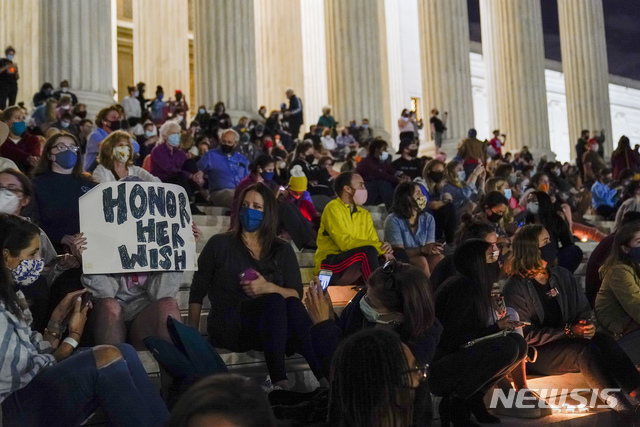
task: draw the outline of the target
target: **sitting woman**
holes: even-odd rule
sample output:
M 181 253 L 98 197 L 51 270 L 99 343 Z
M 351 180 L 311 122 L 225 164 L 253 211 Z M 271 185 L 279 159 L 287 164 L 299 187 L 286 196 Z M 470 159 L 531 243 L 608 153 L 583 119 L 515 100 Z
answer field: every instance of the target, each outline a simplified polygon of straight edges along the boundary
M 326 375 L 328 375 L 331 361 L 341 339 L 354 334 L 360 330 L 385 326 L 397 332 L 404 344 L 410 348 L 418 363 L 425 364 L 431 363 L 442 329 L 440 324 L 434 315 L 433 299 L 427 277 L 418 268 L 392 260 L 376 270 L 369 279 L 365 288 L 358 292 L 344 309 L 339 318 L 335 316 L 329 294 L 323 291 L 318 283 L 312 284 L 306 292 L 305 303 L 314 324 L 311 333 L 315 351 L 323 365 Z M 420 420 L 420 425 L 430 422 L 432 413 L 429 390 L 426 383 L 420 389 L 417 396 L 415 418 Z
M 420 385 L 426 381 L 428 373 L 428 366 L 418 362 L 410 350 L 395 333 L 384 329 L 374 328 L 359 332 L 346 339 L 339 347 L 332 362 L 332 376 L 329 407 L 329 425 L 334 426 L 364 427 L 379 426 L 410 426 L 415 418 L 413 404 Z
M 506 376 L 518 366 L 527 355 L 527 345 L 524 338 L 513 330 L 522 326 L 514 312 L 502 309 L 492 297 L 492 287 L 498 278 L 500 270 L 493 245 L 482 240 L 472 239 L 459 244 L 454 256 L 455 267 L 460 274 L 451 278 L 441 286 L 436 294 L 436 315 L 443 326 L 442 337 L 431 369 L 430 384 L 432 393 L 443 397 L 439 409 L 442 425 L 448 425 L 450 419 L 455 426 L 470 425 L 470 413 L 474 414 L 478 422 L 487 423 L 499 422 L 498 418 L 488 413 L 483 401 L 484 395 Z
M 276 199 L 272 191 L 260 183 L 246 188 L 240 196 L 238 220 L 230 232 L 213 236 L 207 243 L 198 260 L 198 269 L 194 275 L 189 298 L 189 325 L 199 328 L 203 298 L 208 295 L 211 305 L 207 323 L 209 336 L 216 346 L 239 352 L 251 350 L 263 351 L 271 382 L 284 390 L 289 388 L 285 367 L 285 355 L 297 352 L 304 356 L 319 381 L 327 383 L 314 353 L 309 333 L 312 323 L 300 299 L 302 295 L 302 281 L 296 256 L 291 245 L 277 238 L 276 233 L 278 220 Z
M 0 218 L 0 243 L 4 249 L 0 261 L 0 331 L 5 349 L 0 356 L 0 365 L 6 367 L 0 376 L 0 396 L 3 424 L 14 426 L 64 426 L 79 425 L 100 407 L 111 425 L 128 426 L 162 426 L 168 417 L 168 411 L 133 348 L 125 344 L 116 346 L 100 346 L 73 354 L 83 333 L 91 303 L 83 304 L 83 290 L 67 294 L 53 311 L 44 336 L 30 329 L 31 315 L 21 290 L 16 292 L 11 277 L 24 283 L 38 276 L 45 261 L 39 258 L 40 232 L 38 227 L 24 220 L 15 227 L 16 216 L 9 220 L 5 213 Z M 60 339 L 67 328 L 69 332 L 66 339 Z
M 487 175 L 483 165 L 479 164 L 468 178 L 465 174 L 462 162 L 453 160 L 447 164 L 445 171 L 445 183 L 442 191 L 451 194 L 458 219 L 465 212 L 472 212 L 475 206 L 474 200 L 478 198 L 478 190 L 483 188 L 484 177 Z
M 275 161 L 271 156 L 265 155 L 260 155 L 250 166 L 249 175 L 240 181 L 235 189 L 232 202 L 231 217 L 232 226 L 237 218 L 237 212 L 239 208 L 237 205 L 239 197 L 243 190 L 248 187 L 258 183 L 263 183 L 272 189 L 274 188 L 275 184 L 273 180 L 275 172 Z
M 552 244 L 556 246 L 558 261 L 558 265 L 567 269 L 573 273 L 579 266 L 582 261 L 583 253 L 581 249 L 576 245 L 569 226 L 562 215 L 552 203 L 548 194 L 542 191 L 534 191 L 528 195 L 527 202 L 527 216 L 525 222 L 528 224 L 540 224 L 548 231 Z
M 436 224 L 436 240 L 444 239 L 447 244 L 453 244 L 455 236 L 456 224 L 456 218 L 452 195 L 443 191 L 445 164 L 441 160 L 433 159 L 426 164 L 421 177 L 415 180 L 421 187 L 422 192 L 427 198 L 427 209 L 434 217 Z
M 391 213 L 385 220 L 384 231 L 384 241 L 389 242 L 393 248 L 397 259 L 417 266 L 429 277 L 434 268 L 443 258 L 441 245 L 435 242 L 435 221 L 432 215 L 426 210 L 427 199 L 422 193 L 418 183 L 400 183 L 395 190 Z
M 522 212 L 522 210 L 519 205 L 517 199 L 513 196 L 513 192 L 509 182 L 506 178 L 495 176 L 490 178 L 486 181 L 485 188 L 485 192 L 488 193 L 495 191 L 502 193 L 509 202 L 509 209 L 510 211 L 508 215 L 512 218 Z
M 324 207 L 335 194 L 332 188 L 322 184 L 322 180 L 321 171 L 318 164 L 314 164 L 315 158 L 315 151 L 313 146 L 313 142 L 309 140 L 297 142 L 292 162 L 288 165 L 290 170 L 296 166 L 300 166 L 307 178 L 309 183 L 309 192 L 312 196 L 317 209 L 321 211 L 320 207 Z
M 100 143 L 98 159 L 99 164 L 93 172 L 93 177 L 98 183 L 118 181 L 129 176 L 137 177 L 148 182 L 161 182 L 161 180 L 140 167 L 134 165 L 134 150 L 131 140 L 131 135 L 123 131 L 115 131 L 110 134 Z
M 625 415 L 638 414 L 638 405 L 624 394 L 629 394 L 635 401 L 640 395 L 640 374 L 629 358 L 609 334 L 596 332 L 596 327 L 590 320 L 590 307 L 584 294 L 571 273 L 564 268 L 555 265 L 557 248 L 552 242 L 549 234 L 542 225 L 536 224 L 521 227 L 514 237 L 512 255 L 506 263 L 506 272 L 511 276 L 504 285 L 504 294 L 507 306 L 512 307 L 518 312 L 521 321 L 532 323 L 523 328 L 524 336 L 530 347 L 534 348 L 533 362 L 528 363 L 528 369 L 542 375 L 557 375 L 573 372 L 581 372 L 589 385 L 593 390 L 614 389 L 623 389 L 609 394 L 605 401 L 615 410 Z
M 496 190 L 487 194 L 483 199 L 477 209 L 480 212 L 476 215 L 476 219 L 491 224 L 499 238 L 507 239 L 508 235 L 505 226 L 509 225 L 504 218 L 509 213 L 508 201 L 504 195 Z
M 635 365 L 640 364 L 640 223 L 634 222 L 624 226 L 616 232 L 613 244 L 609 256 L 600 270 L 600 274 L 603 280 L 595 300 L 595 313 L 600 325 L 610 332 L 625 351 Z

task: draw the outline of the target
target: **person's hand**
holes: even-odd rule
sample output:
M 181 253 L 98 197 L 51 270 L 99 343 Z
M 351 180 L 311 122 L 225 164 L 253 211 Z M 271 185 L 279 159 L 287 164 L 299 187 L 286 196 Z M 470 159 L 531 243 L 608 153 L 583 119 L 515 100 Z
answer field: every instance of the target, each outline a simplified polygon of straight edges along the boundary
M 387 254 L 393 254 L 393 250 L 391 245 L 387 242 L 383 242 L 381 246 L 381 250 Z
M 51 320 L 57 323 L 63 324 L 65 320 L 73 308 L 76 299 L 79 298 L 81 299 L 83 294 L 84 294 L 89 290 L 85 289 L 80 290 L 71 292 L 66 295 L 60 302 L 53 311 L 51 316 Z
M 83 253 L 87 248 L 87 240 L 83 233 L 81 232 L 72 236 L 72 243 L 70 247 L 72 253 L 76 258 L 81 259 Z
M 444 249 L 443 245 L 437 242 L 431 242 L 433 243 L 428 243 L 422 247 L 422 253 L 426 255 L 437 255 L 442 253 Z
M 89 300 L 86 305 L 82 306 L 82 296 L 77 296 L 73 302 L 71 315 L 69 319 L 68 326 L 69 336 L 77 341 L 79 341 L 83 333 L 86 323 L 88 310 L 92 308 L 92 304 Z
M 241 281 L 241 285 L 243 290 L 246 294 L 252 298 L 255 298 L 259 296 L 264 294 L 271 293 L 274 285 L 267 281 L 261 274 L 256 272 L 259 278 L 251 281 Z
M 204 235 L 195 222 L 193 223 L 192 224 L 192 232 L 194 236 L 196 244 L 202 237 Z
M 402 174 L 401 176 L 400 174 L 399 182 L 402 183 L 407 183 L 411 182 L 411 178 L 407 175 L 406 174 Z
M 386 262 L 396 259 L 395 258 L 393 254 L 393 253 L 386 253 L 382 255 L 384 259 L 385 263 Z
M 290 111 L 285 111 L 284 113 L 284 117 L 290 117 L 291 113 Z
M 449 193 L 443 193 L 441 197 L 442 202 L 447 203 L 451 203 L 453 202 L 453 198 L 451 194 Z
M 586 320 L 581 320 L 575 324 L 571 327 L 571 331 L 575 336 L 587 339 L 591 339 L 595 334 L 596 329 L 594 324 Z
M 479 163 L 476 167 L 472 173 L 472 175 L 474 175 L 478 177 L 484 174 L 486 171 L 483 164 Z
M 193 174 L 192 173 L 191 180 L 194 181 L 197 185 L 202 186 L 203 186 L 205 182 L 204 179 L 204 175 L 203 171 L 199 171 Z
M 333 318 L 334 314 L 331 298 L 328 293 L 323 290 L 320 281 L 316 276 L 305 293 L 305 296 L 303 302 L 306 307 L 310 317 L 314 325 Z
M 149 138 L 145 141 L 145 146 L 149 146 L 156 145 L 156 144 L 158 141 L 159 137 L 158 136 L 154 136 Z
M 501 319 L 497 321 L 497 325 L 500 330 L 511 329 L 515 329 L 515 328 L 523 326 L 523 324 L 519 322 L 511 320 L 511 319 L 510 315 L 506 315 Z
M 76 257 L 70 254 L 64 254 L 58 256 L 56 265 L 59 269 L 63 270 L 67 270 L 77 268 L 79 268 L 81 264 Z
M 40 157 L 33 156 L 29 156 L 27 159 L 28 164 L 33 167 L 37 166 L 38 163 L 40 159 Z

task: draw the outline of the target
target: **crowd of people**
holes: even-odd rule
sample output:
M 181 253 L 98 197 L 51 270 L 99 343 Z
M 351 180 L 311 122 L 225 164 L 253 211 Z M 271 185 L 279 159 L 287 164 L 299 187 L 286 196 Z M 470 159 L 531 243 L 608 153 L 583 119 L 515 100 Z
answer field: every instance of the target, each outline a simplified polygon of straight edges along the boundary
M 553 375 L 580 371 L 592 389 L 618 389 L 604 401 L 626 419 L 638 421 L 640 410 L 640 219 L 640 155 L 623 136 L 608 162 L 603 155 L 604 133 L 584 131 L 577 144 L 575 165 L 534 157 L 522 140 L 518 152 L 506 151 L 506 136 L 496 129 L 491 140 L 480 140 L 474 128 L 458 145 L 457 154 L 449 160 L 441 149 L 449 113 L 433 108 L 429 128 L 437 152 L 433 158 L 419 156 L 423 123 L 413 111 L 403 110 L 398 121 L 398 151 L 372 130 L 366 117 L 341 126 L 328 105 L 302 138 L 303 102 L 290 87 L 278 109 L 259 108 L 252 117 L 231 118 L 222 102 L 192 111 L 180 90 L 166 101 L 161 85 L 150 100 L 143 82 L 131 87 L 121 103 L 103 107 L 93 119 L 66 79 L 57 88 L 46 82 L 32 98 L 33 106 L 15 105 L 18 74 L 11 46 L 0 61 L 0 325 L 4 349 L 0 357 L 0 400 L 6 425 L 78 425 L 100 406 L 113 425 L 186 426 L 213 419 L 228 420 L 233 425 L 276 425 L 265 393 L 291 389 L 285 361 L 293 352 L 303 356 L 322 389 L 330 390 L 325 426 L 429 426 L 433 416 L 432 395 L 438 396 L 441 425 L 464 426 L 500 422 L 495 414 L 530 418 L 547 414 L 538 395 L 528 389 L 526 374 Z M 144 339 L 155 336 L 171 342 L 167 319 L 183 319 L 176 297 L 184 275 L 180 272 L 84 275 L 81 256 L 90 244 L 80 229 L 78 199 L 101 182 L 132 181 L 175 183 L 185 189 L 194 215 L 202 214 L 202 205 L 217 206 L 231 219 L 229 231 L 212 236 L 202 250 L 190 288 L 187 324 L 199 330 L 205 296 L 211 301 L 205 329 L 214 346 L 235 352 L 262 351 L 269 376 L 261 388 L 242 378 L 226 375 L 208 377 L 186 391 L 171 413 L 148 378 L 135 350 L 145 350 Z M 296 251 L 313 254 L 316 275 L 326 277 L 329 286 L 355 288 L 357 292 L 337 316 L 329 293 L 318 276 L 304 289 Z M 523 390 L 539 403 L 532 409 L 500 407 L 488 413 L 483 397 L 494 388 Z M 579 240 L 600 242 L 588 260 L 586 290 L 574 276 L 584 257 Z M 590 213 L 614 225 L 610 236 L 588 219 Z M 384 206 L 384 214 L 374 220 L 367 206 Z M 203 238 L 199 227 L 192 226 L 195 240 Z

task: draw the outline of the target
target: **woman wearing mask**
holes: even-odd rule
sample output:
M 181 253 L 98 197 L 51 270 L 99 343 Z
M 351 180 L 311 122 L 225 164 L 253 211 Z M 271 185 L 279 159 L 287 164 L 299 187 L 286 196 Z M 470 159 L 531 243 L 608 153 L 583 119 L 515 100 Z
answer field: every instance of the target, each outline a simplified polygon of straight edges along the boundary
M 2 214 L 0 218 L 0 244 L 3 253 L 0 262 L 0 330 L 5 349 L 0 356 L 1 365 L 7 367 L 0 376 L 0 400 L 2 404 L 2 415 L 5 425 L 41 425 L 62 426 L 79 425 L 100 407 L 111 424 L 125 426 L 162 426 L 168 417 L 168 411 L 132 347 L 127 345 L 101 346 L 74 353 L 82 336 L 91 302 L 83 304 L 84 289 L 66 295 L 53 311 L 43 336 L 30 329 L 32 316 L 21 291 L 15 291 L 14 282 L 29 283 L 39 275 L 44 263 L 39 257 L 40 232 L 36 226 L 19 218 Z M 66 330 L 68 337 L 61 339 Z
M 378 329 L 382 327 L 395 331 L 403 342 L 411 351 L 417 362 L 422 365 L 431 363 L 443 327 L 435 318 L 433 298 L 427 278 L 418 268 L 392 260 L 376 270 L 369 279 L 365 288 L 358 292 L 344 309 L 339 318 L 334 313 L 330 296 L 322 288 L 318 281 L 312 284 L 306 292 L 305 303 L 314 325 L 311 330 L 314 349 L 323 365 L 326 375 L 329 375 L 331 362 L 341 340 L 365 329 Z M 425 425 L 431 421 L 431 401 L 428 387 L 425 382 L 417 391 L 416 408 L 413 425 Z
M 313 143 L 309 140 L 298 142 L 295 149 L 293 161 L 289 165 L 289 172 L 296 166 L 301 167 L 308 180 L 308 190 L 312 197 L 317 210 L 322 212 L 324 206 L 328 203 L 331 197 L 335 196 L 333 189 L 325 185 L 321 185 L 322 177 L 319 165 L 314 164 L 315 158 L 315 151 L 313 147 Z
M 409 177 L 405 178 L 401 172 L 397 172 L 388 160 L 390 155 L 387 149 L 388 145 L 386 141 L 380 140 L 374 140 L 369 147 L 369 155 L 363 159 L 356 168 L 356 172 L 361 175 L 365 182 L 368 193 L 367 205 L 377 205 L 383 202 L 388 211 L 393 201 L 393 197 L 394 189 L 401 180 L 409 180 Z
M 275 186 L 273 181 L 275 166 L 275 161 L 269 156 L 265 155 L 261 155 L 251 164 L 249 175 L 242 180 L 235 189 L 233 197 L 231 213 L 231 224 L 233 225 L 237 217 L 237 213 L 239 209 L 238 204 L 238 198 L 244 189 L 258 183 L 263 183 L 273 190 Z
M 554 263 L 556 250 L 547 231 L 541 224 L 520 227 L 514 238 L 513 252 L 506 265 L 506 272 L 511 276 L 504 285 L 504 293 L 507 306 L 512 307 L 518 312 L 521 321 L 531 323 L 523 328 L 524 337 L 533 351 L 533 361 L 528 363 L 527 368 L 542 375 L 555 375 L 573 372 L 581 372 L 592 390 L 623 389 L 600 397 L 615 410 L 623 415 L 637 418 L 638 408 L 637 402 L 630 401 L 628 395 L 635 400 L 640 396 L 640 374 L 629 358 L 610 335 L 598 332 L 590 319 L 590 307 L 584 294 L 570 272 Z
M 436 239 L 440 240 L 444 239 L 447 244 L 452 244 L 454 240 L 457 223 L 451 194 L 443 191 L 445 163 L 437 159 L 433 159 L 426 164 L 422 174 L 422 179 L 416 179 L 416 181 L 421 187 L 422 192 L 427 198 L 427 208 L 434 217 L 436 222 Z
M 619 346 L 623 348 L 634 364 L 640 364 L 640 224 L 634 222 L 621 227 L 615 234 L 613 245 L 608 258 L 600 269 L 600 275 L 603 280 L 595 300 L 595 313 L 599 323 L 614 336 Z
M 496 191 L 502 194 L 509 202 L 509 207 L 510 211 L 508 215 L 512 218 L 522 212 L 522 209 L 519 207 L 518 202 L 516 197 L 514 197 L 514 193 L 508 180 L 502 177 L 495 176 L 486 180 L 485 188 L 485 192 L 488 193 Z M 508 222 L 512 221 L 508 218 Z
M 163 125 L 167 118 L 168 114 L 168 108 L 167 103 L 163 101 L 164 95 L 162 86 L 157 86 L 155 99 L 152 100 L 149 106 L 151 113 L 151 117 L 154 123 L 158 126 Z
M 12 106 L 3 111 L 0 118 L 9 128 L 9 136 L 0 146 L 0 156 L 13 161 L 20 169 L 24 174 L 29 174 L 39 161 L 41 153 L 41 146 L 38 138 L 26 131 L 25 113 L 19 106 Z
M 443 192 L 451 194 L 457 217 L 466 212 L 472 212 L 475 205 L 472 201 L 478 196 L 479 190 L 483 189 L 484 178 L 486 175 L 485 167 L 480 163 L 468 177 L 466 177 L 462 163 L 454 160 L 447 164 L 445 171 Z
M 619 140 L 617 148 L 611 153 L 611 164 L 613 171 L 613 178 L 617 179 L 620 172 L 625 169 L 630 169 L 636 172 L 640 167 L 640 155 L 637 150 L 633 150 L 630 146 L 629 138 L 623 135 Z
M 535 191 L 528 194 L 527 205 L 527 216 L 525 220 L 526 224 L 539 224 L 544 226 L 550 236 L 551 244 L 555 246 L 557 253 L 558 265 L 567 269 L 573 273 L 581 263 L 583 256 L 582 250 L 575 244 L 574 239 L 569 226 L 561 212 L 556 209 L 547 193 L 540 191 Z
M 161 182 L 160 179 L 152 175 L 140 167 L 133 165 L 133 147 L 131 143 L 131 135 L 123 131 L 117 131 L 110 134 L 101 144 L 98 159 L 99 164 L 93 172 L 93 177 L 98 183 L 118 181 L 129 176 L 137 177 L 146 182 Z
M 487 194 L 482 201 L 480 205 L 481 210 L 477 217 L 480 220 L 485 221 L 491 224 L 499 238 L 502 237 L 507 237 L 507 233 L 505 229 L 505 225 L 503 218 L 508 211 L 508 201 L 502 193 L 495 191 Z
M 422 193 L 418 184 L 414 183 L 401 183 L 396 188 L 390 215 L 386 218 L 384 228 L 384 241 L 389 242 L 393 248 L 396 259 L 413 264 L 419 268 L 429 277 L 436 266 L 443 258 L 443 246 L 435 241 L 435 221 L 433 217 L 426 209 L 427 199 Z
M 277 203 L 273 192 L 261 182 L 245 189 L 239 197 L 238 221 L 228 233 L 215 235 L 208 241 L 199 258 L 198 265 L 190 290 L 188 323 L 197 329 L 200 323 L 203 298 L 208 294 L 211 305 L 207 323 L 209 335 L 216 346 L 239 352 L 251 350 L 263 351 L 272 384 L 285 389 L 289 388 L 285 367 L 285 353 L 298 352 L 304 356 L 318 380 L 326 384 L 324 375 L 314 353 L 309 334 L 311 321 L 300 299 L 302 295 L 302 282 L 298 263 L 291 245 L 277 238 Z
M 513 311 L 499 305 L 492 295 L 492 289 L 499 276 L 500 268 L 497 261 L 497 252 L 491 244 L 479 239 L 471 239 L 460 244 L 454 255 L 454 263 L 459 274 L 445 282 L 436 293 L 436 315 L 443 326 L 443 331 L 434 362 L 431 366 L 430 385 L 433 394 L 443 397 L 439 407 L 442 425 L 466 426 L 476 424 L 470 423 L 470 413 L 474 414 L 479 423 L 497 423 L 500 419 L 488 413 L 483 401 L 484 394 L 518 366 L 527 355 L 527 344 L 520 334 L 514 330 L 523 326 Z

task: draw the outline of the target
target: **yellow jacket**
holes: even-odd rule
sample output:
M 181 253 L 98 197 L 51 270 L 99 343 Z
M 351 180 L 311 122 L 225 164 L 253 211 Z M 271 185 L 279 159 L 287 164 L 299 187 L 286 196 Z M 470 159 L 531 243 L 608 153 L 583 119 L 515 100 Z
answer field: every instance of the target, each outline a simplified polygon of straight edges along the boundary
M 618 264 L 609 269 L 603 278 L 601 287 L 596 297 L 595 304 L 595 310 L 596 316 L 601 325 L 617 336 L 628 334 L 640 328 L 640 279 L 631 266 L 624 264 Z
M 314 258 L 316 267 L 315 274 L 319 272 L 321 264 L 327 256 L 340 253 L 363 246 L 374 246 L 380 255 L 384 253 L 381 249 L 382 244 L 379 240 L 373 221 L 369 212 L 361 207 L 356 207 L 356 211 L 351 215 L 349 205 L 344 203 L 341 199 L 337 198 L 328 203 L 323 212 L 317 239 L 317 250 Z

